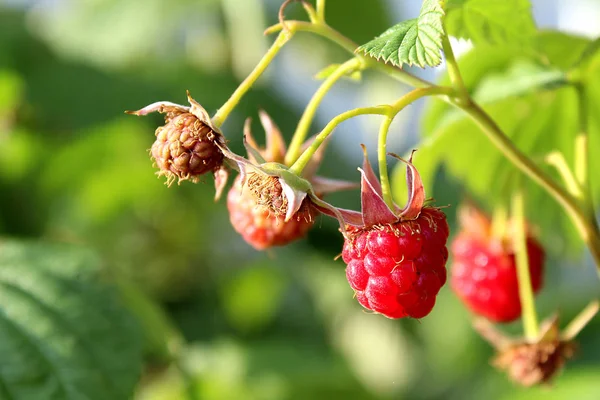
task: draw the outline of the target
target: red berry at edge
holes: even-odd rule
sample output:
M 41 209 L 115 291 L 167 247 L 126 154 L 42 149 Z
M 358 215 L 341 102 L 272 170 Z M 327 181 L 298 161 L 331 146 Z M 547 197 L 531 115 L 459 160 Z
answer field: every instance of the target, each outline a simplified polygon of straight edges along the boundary
M 229 192 L 227 199 L 227 205 L 230 215 L 230 221 L 236 231 L 242 236 L 245 241 L 258 250 L 263 250 L 275 246 L 281 246 L 303 237 L 314 224 L 315 215 L 307 201 L 289 221 L 285 222 L 283 217 L 276 216 L 267 208 L 258 205 L 256 199 L 247 188 L 242 189 L 238 176 Z
M 471 227 L 463 227 L 463 230 L 452 243 L 453 265 L 451 272 L 451 286 L 458 296 L 473 313 L 485 317 L 491 321 L 507 323 L 518 319 L 521 315 L 521 308 L 514 250 L 509 245 L 511 237 L 507 237 L 508 241 L 492 237 L 488 229 L 475 228 Z M 537 293 L 543 286 L 543 267 L 545 255 L 542 246 L 530 235 L 527 239 L 527 248 L 529 263 L 529 269 L 533 291 Z
M 434 307 L 437 294 L 446 281 L 445 265 L 448 257 L 446 246 L 449 230 L 444 213 L 434 207 L 423 207 L 417 219 L 397 222 L 393 224 L 377 225 L 351 232 L 351 238 L 345 241 L 342 254 L 343 260 L 347 264 L 346 273 L 350 285 L 355 291 L 357 300 L 364 307 L 391 318 L 401 318 L 405 317 L 422 318 L 429 314 Z

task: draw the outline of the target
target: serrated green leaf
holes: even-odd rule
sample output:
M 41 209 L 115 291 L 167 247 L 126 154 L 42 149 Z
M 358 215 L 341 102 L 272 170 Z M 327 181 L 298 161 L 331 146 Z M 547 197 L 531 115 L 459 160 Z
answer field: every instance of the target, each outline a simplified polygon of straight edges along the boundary
M 446 11 L 445 26 L 449 35 L 471 40 L 476 44 L 487 44 L 494 45 L 503 44 L 530 45 L 536 32 L 536 28 L 531 11 L 531 5 L 529 0 L 456 0 L 447 2 Z
M 423 4 L 418 18 L 402 22 L 390 28 L 373 40 L 359 47 L 356 51 L 396 66 L 402 66 L 402 64 L 417 65 L 423 68 L 427 66 L 437 66 L 441 61 L 441 54 L 443 29 L 442 20 L 444 12 L 439 0 L 425 0 Z
M 314 78 L 318 80 L 323 80 L 327 78 L 339 68 L 342 64 L 331 64 L 324 68 L 316 74 L 315 74 Z M 353 70 L 343 76 L 346 78 L 353 81 L 358 82 L 362 79 L 362 74 L 360 70 Z
M 99 282 L 100 262 L 94 253 L 73 246 L 0 241 L 0 399 L 32 400 L 71 399 L 107 400 L 131 398 L 141 368 L 141 343 L 138 326 L 128 312 L 124 310 L 112 290 Z

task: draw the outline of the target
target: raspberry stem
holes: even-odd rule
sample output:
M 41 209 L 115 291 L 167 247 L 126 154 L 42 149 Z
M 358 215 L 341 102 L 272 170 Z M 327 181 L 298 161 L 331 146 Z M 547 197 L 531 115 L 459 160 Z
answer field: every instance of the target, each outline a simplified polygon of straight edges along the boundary
M 534 300 L 534 296 L 529 267 L 526 233 L 524 202 L 523 192 L 521 188 L 514 192 L 512 199 L 512 216 L 515 224 L 514 241 L 513 245 L 515 252 L 519 293 L 520 297 L 525 338 L 530 341 L 535 341 L 538 336 L 539 330 L 539 325 Z
M 380 127 L 378 139 L 378 161 L 381 187 L 382 191 L 382 196 L 385 202 L 391 210 L 395 210 L 395 207 L 389 181 L 387 163 L 387 150 L 386 145 L 389 128 L 396 114 L 389 113 L 391 114 L 386 115 Z
M 444 94 L 452 94 L 447 88 L 437 87 L 432 87 L 428 88 L 420 88 L 412 90 L 390 105 L 390 111 L 385 116 L 385 118 L 380 127 L 378 139 L 378 162 L 383 199 L 391 210 L 395 209 L 393 198 L 389 181 L 387 161 L 387 137 L 391 123 L 397 114 L 408 105 L 421 98 L 429 95 Z
M 317 0 L 316 3 L 316 9 L 318 20 L 324 23 L 325 19 L 325 0 Z
M 567 326 L 561 333 L 561 340 L 570 340 L 574 339 L 577 334 L 589 323 L 598 312 L 600 308 L 600 303 L 598 300 L 594 300 L 583 309 Z
M 458 92 L 458 99 L 462 103 L 468 104 L 470 98 L 468 92 L 466 88 L 459 69 L 447 34 L 442 35 L 442 45 L 444 54 L 446 59 L 446 63 L 448 74 L 453 85 Z M 444 27 L 444 33 L 446 30 Z
M 494 238 L 499 239 L 506 237 L 507 226 L 508 218 L 508 213 L 507 209 L 504 204 L 500 204 L 502 205 L 498 205 L 494 208 L 492 218 L 491 233 Z
M 589 147 L 588 130 L 588 110 L 586 98 L 586 93 L 584 85 L 577 83 L 575 87 L 577 94 L 579 118 L 579 131 L 575 139 L 575 174 L 577 181 L 581 186 L 586 188 L 586 194 L 589 200 L 589 182 L 588 178 L 589 164 Z
M 583 195 L 583 191 L 581 186 L 578 180 L 573 173 L 570 168 L 563 154 L 559 151 L 553 151 L 546 156 L 545 160 L 547 163 L 555 168 L 561 177 L 567 189 L 573 196 L 577 198 L 582 199 Z
M 212 122 L 216 127 L 220 127 L 225 121 L 229 115 L 237 105 L 241 99 L 263 73 L 276 56 L 281 48 L 292 38 L 294 32 L 290 32 L 283 30 L 278 36 L 267 52 L 248 76 L 238 87 L 230 97 L 216 113 L 212 118 Z
M 306 149 L 294 163 L 290 166 L 289 170 L 299 176 L 319 147 L 334 130 L 341 123 L 356 116 L 372 114 L 379 115 L 386 115 L 389 111 L 390 106 L 386 105 L 379 106 L 358 108 L 344 112 L 333 118 L 315 138 L 311 145 Z
M 302 146 L 305 140 L 317 110 L 325 96 L 338 80 L 349 72 L 362 69 L 362 64 L 360 60 L 356 58 L 352 58 L 337 68 L 331 75 L 327 77 L 315 93 L 306 107 L 297 127 L 292 139 L 287 153 L 285 159 L 285 165 L 290 165 L 297 160 L 300 154 Z

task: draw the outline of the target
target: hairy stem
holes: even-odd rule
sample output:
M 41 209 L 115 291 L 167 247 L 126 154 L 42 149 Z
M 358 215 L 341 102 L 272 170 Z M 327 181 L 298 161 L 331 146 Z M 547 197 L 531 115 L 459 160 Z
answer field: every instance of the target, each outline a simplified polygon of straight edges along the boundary
M 588 187 L 589 185 L 588 179 L 589 163 L 589 153 L 588 114 L 585 89 L 584 84 L 577 84 L 575 87 L 577 92 L 579 120 L 579 131 L 575 139 L 575 175 L 579 184 Z
M 310 32 L 326 38 L 337 44 L 353 55 L 358 45 L 334 29 L 324 23 L 314 24 L 309 22 L 292 20 L 285 22 L 287 28 L 292 32 L 302 31 L 306 32 Z M 405 71 L 395 67 L 377 62 L 375 59 L 356 54 L 356 57 L 360 59 L 368 68 L 372 68 L 383 72 L 395 79 L 410 86 L 420 88 L 433 86 L 432 84 Z M 268 34 L 282 30 L 282 24 L 277 24 L 268 28 L 264 33 Z
M 393 198 L 389 181 L 387 163 L 387 135 L 391 124 L 396 114 L 395 113 L 386 115 L 380 127 L 378 139 L 378 160 L 380 179 L 383 198 L 390 210 L 395 210 Z
M 317 15 L 320 21 L 323 22 L 325 21 L 325 0 L 317 0 L 316 3 L 316 9 Z
M 452 83 L 454 87 L 458 92 L 458 97 L 465 102 L 468 102 L 469 94 L 467 90 L 463 80 L 455 57 L 449 40 L 448 35 L 444 34 L 442 38 L 442 44 L 445 57 L 448 74 Z
M 598 312 L 600 308 L 600 303 L 598 300 L 594 300 L 583 309 L 567 326 L 563 331 L 561 335 L 561 340 L 572 340 L 591 320 Z
M 502 240 L 506 236 L 508 216 L 508 212 L 507 207 L 503 204 L 496 206 L 493 211 L 491 229 L 492 236 L 496 239 Z
M 389 181 L 387 159 L 387 138 L 390 126 L 396 115 L 408 105 L 423 97 L 430 95 L 438 95 L 442 94 L 451 95 L 453 91 L 451 89 L 440 87 L 423 88 L 415 89 L 403 96 L 391 105 L 390 112 L 381 124 L 378 139 L 378 162 L 380 178 L 382 189 L 383 199 L 390 208 L 394 211 L 394 205 L 393 198 Z
M 571 170 L 562 152 L 557 151 L 553 151 L 547 155 L 545 159 L 548 164 L 552 166 L 557 170 L 569 192 L 575 197 L 582 200 L 583 193 L 579 182 Z
M 516 255 L 516 260 L 519 294 L 522 310 L 522 316 L 524 328 L 524 332 L 526 339 L 533 342 L 538 336 L 539 330 L 537 315 L 535 307 L 533 289 L 531 283 L 527 246 L 524 203 L 523 191 L 519 188 L 514 194 L 512 200 L 512 213 L 513 221 L 516 226 L 513 245 Z
M 349 60 L 336 69 L 331 75 L 327 77 L 315 93 L 306 107 L 294 134 L 287 153 L 285 157 L 285 165 L 291 165 L 299 157 L 302 146 L 305 140 L 317 110 L 325 96 L 338 80 L 345 75 L 350 72 L 361 68 L 361 62 L 356 57 Z
M 386 105 L 384 106 L 380 106 L 359 108 L 347 111 L 333 118 L 315 138 L 310 147 L 307 148 L 288 170 L 299 176 L 303 170 L 319 147 L 335 129 L 339 124 L 356 116 L 369 114 L 382 115 L 387 115 L 391 107 Z
M 575 138 L 575 178 L 581 191 L 581 198 L 588 215 L 596 224 L 593 198 L 592 194 L 591 183 L 589 177 L 589 139 L 588 110 L 585 86 L 579 83 L 574 86 L 577 92 L 579 120 L 578 132 Z
M 278 36 L 275 41 L 267 52 L 248 76 L 238 87 L 230 97 L 217 112 L 212 118 L 213 124 L 219 127 L 223 124 L 229 115 L 237 105 L 241 99 L 263 73 L 278 53 L 281 48 L 290 40 L 293 35 L 293 32 L 282 31 Z

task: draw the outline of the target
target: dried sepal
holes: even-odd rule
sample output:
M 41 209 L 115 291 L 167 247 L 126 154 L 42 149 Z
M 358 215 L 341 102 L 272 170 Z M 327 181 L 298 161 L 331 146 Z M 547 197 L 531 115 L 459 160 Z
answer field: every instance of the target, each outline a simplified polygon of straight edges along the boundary
M 422 182 L 419 174 L 416 168 L 412 163 L 412 154 L 408 162 L 394 154 L 390 154 L 407 164 L 407 183 L 409 187 L 409 195 L 407 203 L 405 207 L 401 209 L 394 203 L 392 208 L 384 201 L 381 185 L 370 163 L 365 146 L 361 145 L 363 150 L 364 156 L 362 168 L 357 169 L 361 172 L 361 219 L 356 218 L 358 213 L 347 210 L 343 210 L 342 214 L 345 224 L 358 229 L 364 228 L 377 225 L 386 225 L 395 223 L 401 220 L 412 220 L 418 217 L 425 203 L 425 194 Z
M 418 217 L 424 205 L 426 199 L 424 187 L 421 179 L 416 167 L 412 164 L 412 160 L 415 150 L 413 150 L 408 161 L 407 161 L 392 152 L 388 154 L 407 164 L 407 169 L 406 178 L 408 189 L 408 199 L 406 204 L 399 214 L 402 219 L 407 220 L 412 220 Z
M 569 359 L 573 357 L 577 346 L 573 340 L 576 334 L 595 316 L 599 309 L 599 301 L 594 301 L 583 310 L 561 334 L 558 315 L 554 315 L 542 323 L 537 337 L 532 340 L 507 336 L 487 320 L 481 318 L 474 321 L 474 329 L 496 349 L 497 353 L 492 360 L 492 365 L 501 370 L 505 371 L 511 380 L 526 387 L 549 383 L 561 370 Z

